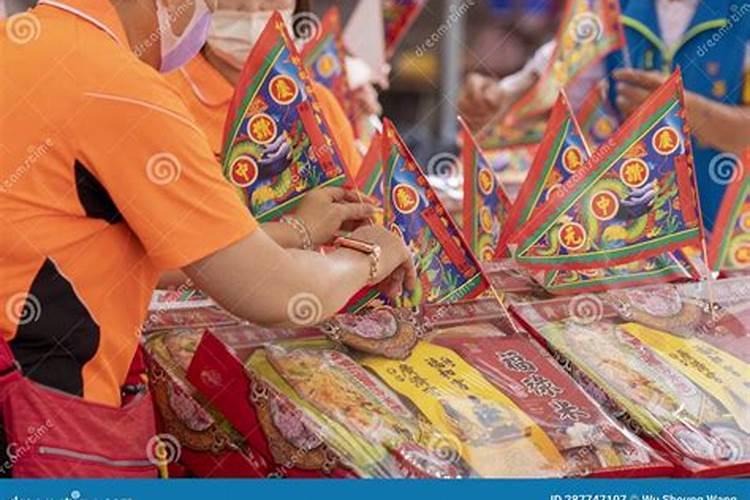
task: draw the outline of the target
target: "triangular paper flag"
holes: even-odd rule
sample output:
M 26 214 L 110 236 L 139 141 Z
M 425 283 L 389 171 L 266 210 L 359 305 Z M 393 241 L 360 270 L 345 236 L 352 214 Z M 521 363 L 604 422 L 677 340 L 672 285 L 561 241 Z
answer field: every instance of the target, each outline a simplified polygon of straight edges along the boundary
M 556 45 L 548 66 L 534 87 L 512 107 L 508 117 L 511 122 L 516 122 L 546 111 L 553 105 L 558 94 L 591 66 L 600 62 L 610 53 L 624 47 L 624 37 L 620 17 L 620 9 L 619 0 L 567 0 L 561 23 L 556 38 Z
M 465 122 L 459 118 L 461 129 L 460 134 L 462 146 L 461 159 L 464 175 L 463 226 L 464 234 L 473 252 L 481 261 L 488 262 L 494 259 L 502 228 L 507 218 L 511 203 L 502 185 L 495 174 Z
M 380 202 L 381 206 L 384 202 L 383 187 L 383 163 L 382 133 L 377 133 L 373 138 L 366 154 L 363 160 L 355 182 L 357 188 L 366 195 L 374 198 Z
M 476 258 L 428 182 L 425 175 L 402 140 L 393 124 L 386 119 L 383 140 L 383 155 L 385 159 L 384 191 L 386 196 L 385 209 L 385 225 L 402 237 L 414 256 L 418 277 L 417 289 L 410 299 L 412 305 L 428 303 L 447 303 L 476 297 L 491 287 Z
M 719 212 L 708 250 L 709 263 L 712 271 L 721 271 L 726 273 L 750 271 L 750 173 L 745 169 L 750 168 L 750 149 L 742 159 L 726 153 L 723 158 L 724 168 L 731 169 L 730 184 L 725 193 Z
M 540 269 L 585 269 L 616 265 L 644 259 L 700 242 L 702 234 L 690 138 L 685 121 L 684 92 L 679 69 L 633 114 L 606 145 L 598 150 L 587 163 L 575 173 L 512 239 L 511 243 L 518 246 L 514 258 L 523 265 Z
M 583 166 L 590 156 L 586 143 L 576 121 L 565 95 L 561 93 L 552 110 L 545 133 L 526 178 L 509 213 L 498 243 L 497 258 L 508 257 L 507 245 L 513 235 L 528 222 L 533 212 L 543 205 L 573 174 Z
M 275 219 L 291 208 L 310 190 L 322 186 L 343 184 L 346 179 L 346 168 L 312 91 L 310 78 L 288 33 L 282 17 L 275 12 L 253 49 L 243 70 L 231 104 L 225 128 L 223 166 L 225 176 L 238 187 L 253 215 L 262 222 Z
M 329 9 L 322 18 L 319 35 L 310 40 L 302 50 L 302 55 L 305 65 L 310 71 L 314 80 L 331 90 L 341 104 L 349 119 L 354 126 L 354 114 L 351 90 L 349 84 L 345 59 L 345 51 L 341 34 L 341 30 L 339 9 L 334 6 Z
M 428 0 L 383 0 L 383 13 L 385 32 L 386 55 L 390 59 L 394 54 L 399 44 L 419 15 L 426 4 Z
M 609 100 L 602 90 L 602 86 L 598 84 L 593 86 L 585 98 L 576 114 L 577 119 L 587 143 L 594 151 L 604 143 L 616 132 L 620 125 L 617 113 Z
M 663 283 L 681 280 L 690 280 L 696 278 L 688 267 L 673 253 L 667 253 L 642 260 L 638 260 L 630 263 L 596 269 L 580 270 L 563 270 L 542 272 L 543 279 L 542 286 L 550 293 L 554 295 L 560 295 L 586 293 L 594 293 L 616 288 L 625 288 L 635 286 L 643 286 L 648 284 Z

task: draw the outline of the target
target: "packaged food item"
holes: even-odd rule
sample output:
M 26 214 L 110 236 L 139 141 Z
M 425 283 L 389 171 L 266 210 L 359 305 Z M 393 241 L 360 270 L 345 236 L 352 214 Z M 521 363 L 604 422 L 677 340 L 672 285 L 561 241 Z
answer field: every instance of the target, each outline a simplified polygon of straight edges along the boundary
M 750 473 L 750 367 L 747 362 L 750 345 L 750 328 L 745 320 L 750 312 L 750 283 L 744 278 L 707 283 L 650 287 L 513 306 L 514 312 L 531 333 L 544 342 L 581 384 L 598 400 L 667 454 L 678 467 L 681 474 L 702 477 L 744 475 Z
M 172 437 L 179 443 L 179 454 L 169 457 L 171 469 L 178 464 L 187 469 L 188 474 L 200 477 L 262 477 L 267 464 L 245 445 L 242 437 L 184 378 L 184 373 L 202 335 L 197 331 L 186 331 L 150 336 L 146 344 L 146 362 L 149 374 L 149 384 L 153 397 L 160 433 Z
M 440 434 L 421 416 L 403 403 L 394 392 L 350 357 L 325 341 L 304 341 L 269 345 L 255 352 L 247 362 L 247 367 L 258 380 L 290 398 L 310 421 L 324 441 L 361 477 L 428 477 L 451 478 L 465 477 L 469 475 L 464 466 L 444 459 L 442 455 L 451 455 L 451 450 L 436 449 L 434 443 L 443 441 L 439 439 Z
M 151 334 L 146 342 L 150 386 L 154 396 L 161 432 L 171 436 L 181 444 L 179 462 L 193 475 L 201 477 L 351 477 L 351 472 L 341 467 L 336 457 L 306 424 L 295 407 L 281 395 L 252 384 L 236 354 L 251 352 L 270 339 L 297 338 L 318 334 L 312 331 L 271 330 L 248 325 L 217 327 L 211 334 L 201 329 L 174 329 Z M 193 366 L 198 352 L 212 359 L 210 366 L 222 366 L 226 373 L 206 368 L 205 358 Z M 233 402 L 229 412 L 226 404 L 228 399 Z M 191 370 L 199 375 L 190 377 Z
M 565 476 L 608 477 L 642 477 L 667 475 L 674 469 L 671 464 L 643 442 L 623 425 L 607 415 L 603 409 L 575 383 L 539 345 L 524 336 L 517 335 L 456 337 L 437 336 L 433 342 L 453 350 L 474 367 L 490 382 L 507 396 L 547 434 L 564 460 Z
M 564 460 L 547 434 L 538 426 L 503 393 L 486 380 L 484 376 L 452 350 L 428 342 L 420 342 L 410 357 L 403 361 L 366 357 L 360 361 L 413 406 L 417 408 L 433 426 L 440 437 L 435 449 L 453 450 L 444 454 L 450 461 L 466 468 L 470 476 L 490 478 L 511 477 L 560 477 L 564 475 Z

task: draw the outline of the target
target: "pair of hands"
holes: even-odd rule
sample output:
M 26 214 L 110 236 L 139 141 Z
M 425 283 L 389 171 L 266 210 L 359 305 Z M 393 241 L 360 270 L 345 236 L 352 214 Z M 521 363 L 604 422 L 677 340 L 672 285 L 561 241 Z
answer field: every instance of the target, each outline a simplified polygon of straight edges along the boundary
M 458 103 L 459 112 L 473 130 L 479 130 L 494 122 L 502 120 L 515 101 L 535 83 L 537 79 L 528 79 L 520 92 L 510 92 L 499 85 L 496 79 L 478 74 L 470 74 L 467 78 Z M 631 114 L 660 86 L 665 82 L 669 76 L 658 72 L 629 69 L 619 69 L 612 74 L 616 82 L 617 97 L 615 102 L 623 114 L 627 116 Z
M 338 187 L 327 187 L 314 190 L 304 196 L 294 213 L 307 227 L 310 232 L 313 245 L 318 246 L 330 244 L 340 232 L 351 233 L 352 237 L 376 244 L 381 248 L 379 271 L 375 281 L 382 292 L 390 296 L 400 296 L 404 288 L 412 290 L 416 283 L 416 272 L 413 265 L 411 254 L 400 237 L 392 232 L 371 223 L 371 218 L 378 210 L 374 200 L 357 191 Z

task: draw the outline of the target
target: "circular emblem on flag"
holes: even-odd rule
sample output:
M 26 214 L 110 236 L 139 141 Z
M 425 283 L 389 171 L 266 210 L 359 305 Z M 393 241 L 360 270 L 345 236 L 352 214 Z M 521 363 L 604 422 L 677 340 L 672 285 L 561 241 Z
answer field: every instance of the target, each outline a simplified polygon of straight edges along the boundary
M 393 188 L 392 195 L 392 199 L 395 207 L 401 214 L 409 214 L 414 212 L 419 206 L 419 194 L 415 188 L 407 184 L 398 184 Z
M 493 218 L 491 212 L 489 208 L 483 205 L 480 210 L 480 223 L 482 228 L 485 233 L 491 233 L 493 229 Z
M 607 221 L 612 219 L 617 215 L 620 205 L 619 198 L 612 191 L 604 190 L 595 194 L 590 201 L 590 208 L 595 218 L 601 221 Z
M 732 260 L 733 264 L 737 267 L 744 268 L 750 266 L 750 242 L 742 241 L 735 244 L 732 252 Z
M 495 254 L 494 250 L 491 245 L 487 245 L 482 248 L 482 249 L 480 253 L 481 260 L 487 262 L 494 260 L 494 256 Z
M 316 64 L 317 70 L 320 75 L 324 78 L 329 78 L 335 75 L 339 69 L 338 66 L 339 66 L 336 58 L 329 54 L 323 54 L 319 59 Z
M 645 185 L 650 175 L 650 170 L 648 165 L 642 160 L 638 158 L 632 158 L 624 162 L 620 169 L 620 178 L 624 184 L 631 188 L 639 188 Z
M 585 228 L 577 223 L 571 222 L 563 225 L 560 229 L 558 234 L 561 246 L 568 250 L 573 251 L 581 249 L 585 244 L 587 236 Z
M 741 230 L 746 233 L 750 233 L 750 211 L 745 211 L 740 217 L 739 223 L 740 225 Z
M 240 187 L 245 188 L 254 184 L 258 177 L 258 167 L 256 162 L 252 157 L 245 155 L 241 155 L 232 162 L 230 169 L 230 178 L 233 184 Z
M 611 117 L 607 116 L 603 116 L 597 119 L 593 127 L 593 134 L 597 140 L 605 140 L 610 137 L 616 128 L 616 125 Z
M 560 191 L 559 191 L 562 187 L 562 185 L 558 183 L 551 185 L 546 194 L 546 199 L 547 201 L 560 194 Z
M 674 153 L 679 148 L 681 141 L 680 136 L 676 129 L 670 126 L 666 126 L 657 130 L 652 139 L 653 148 L 660 154 L 665 156 Z
M 482 194 L 487 195 L 491 194 L 494 188 L 495 182 L 494 174 L 487 168 L 481 168 L 478 173 L 477 180 L 479 189 Z
M 295 101 L 299 93 L 299 89 L 295 80 L 291 77 L 287 75 L 277 75 L 271 79 L 269 86 L 269 92 L 273 100 L 280 105 L 288 105 Z
M 570 146 L 564 150 L 562 157 L 562 162 L 563 166 L 569 173 L 573 173 L 577 171 L 583 164 L 583 159 L 584 157 L 582 151 L 576 146 Z
M 277 136 L 277 127 L 276 123 L 270 115 L 264 113 L 260 113 L 251 117 L 247 125 L 247 132 L 249 137 L 256 143 L 263 145 L 271 143 Z

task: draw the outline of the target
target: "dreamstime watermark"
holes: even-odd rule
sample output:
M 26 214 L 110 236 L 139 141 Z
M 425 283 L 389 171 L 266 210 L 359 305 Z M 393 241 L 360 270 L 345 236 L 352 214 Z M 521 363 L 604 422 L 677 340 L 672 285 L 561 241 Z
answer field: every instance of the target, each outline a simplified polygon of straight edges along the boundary
M 741 5 L 732 5 L 731 9 L 732 11 L 729 16 L 727 24 L 715 31 L 708 40 L 699 45 L 696 51 L 696 55 L 701 58 L 706 56 L 710 51 L 718 45 L 721 40 L 741 22 L 746 15 L 750 14 L 750 2 L 745 2 Z
M 0 184 L 0 193 L 5 193 L 10 191 L 31 169 L 41 158 L 47 154 L 54 145 L 52 138 L 47 138 L 41 143 L 29 146 L 27 150 L 28 155 L 21 164 L 16 167 Z
M 41 303 L 35 295 L 29 293 L 21 292 L 13 295 L 6 301 L 5 308 L 6 317 L 14 324 L 21 326 L 29 324 L 37 321 L 41 318 L 42 308 Z
M 153 155 L 148 161 L 146 167 L 146 173 L 149 180 L 158 185 L 165 185 L 177 181 L 181 176 L 182 166 L 177 157 L 170 153 L 163 152 Z
M 54 422 L 48 418 L 44 423 L 36 427 L 32 426 L 27 429 L 27 434 L 25 438 L 22 442 L 12 442 L 7 445 L 6 450 L 6 459 L 0 466 L 0 476 L 5 475 L 11 471 L 15 463 L 31 452 L 36 444 L 54 427 Z
M 744 175 L 744 166 L 741 159 L 736 155 L 732 153 L 721 153 L 714 156 L 709 163 L 709 176 L 712 181 L 720 185 L 728 185 L 741 179 Z
M 460 163 L 458 157 L 450 153 L 439 153 L 430 159 L 427 165 L 426 171 L 427 175 L 442 177 L 456 177 L 461 175 L 459 167 Z
M 584 12 L 576 15 L 572 18 L 569 28 L 571 37 L 578 42 L 583 43 L 591 43 L 599 40 L 603 33 L 603 27 L 601 19 L 595 14 L 591 12 Z
M 177 23 L 182 17 L 188 13 L 191 15 L 195 11 L 191 9 L 195 6 L 195 0 L 186 0 L 180 3 L 176 8 L 168 9 L 168 16 L 169 26 L 160 26 L 157 30 L 152 32 L 143 40 L 133 47 L 133 51 L 139 59 L 143 54 L 156 44 L 160 44 L 164 30 L 169 29 Z
M 6 22 L 6 35 L 11 42 L 21 45 L 29 43 L 38 39 L 41 32 L 41 25 L 39 20 L 32 12 L 23 12 L 9 17 Z
M 303 45 L 318 38 L 322 30 L 322 24 L 320 18 L 315 14 L 311 12 L 299 12 L 293 16 L 291 29 L 294 37 L 299 43 Z
M 159 434 L 152 437 L 148 442 L 146 448 L 147 457 L 150 463 L 158 467 L 165 467 L 171 464 L 178 462 L 181 457 L 182 449 L 179 441 L 173 434 Z
M 292 323 L 298 326 L 311 326 L 321 322 L 323 315 L 323 307 L 319 298 L 312 293 L 302 292 L 292 297 L 287 306 L 287 316 Z
M 447 15 L 446 20 L 439 25 L 437 29 L 430 34 L 415 50 L 416 57 L 422 57 L 429 51 L 435 48 L 452 27 L 462 19 L 472 7 L 476 5 L 476 0 L 464 0 L 459 6 L 451 5 L 449 14 Z
M 574 297 L 570 302 L 568 306 L 568 314 L 574 323 L 585 326 L 591 325 L 602 320 L 604 315 L 604 305 L 600 298 L 595 295 L 589 294 L 585 294 Z

